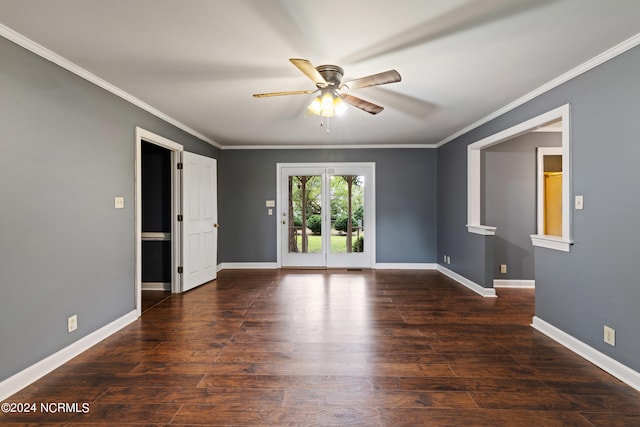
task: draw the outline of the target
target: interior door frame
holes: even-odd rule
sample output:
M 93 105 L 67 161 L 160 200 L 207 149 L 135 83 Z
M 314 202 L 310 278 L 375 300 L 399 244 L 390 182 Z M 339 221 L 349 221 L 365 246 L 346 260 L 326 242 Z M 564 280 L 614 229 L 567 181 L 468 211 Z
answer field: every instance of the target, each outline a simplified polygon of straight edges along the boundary
M 376 236 L 375 197 L 376 193 L 375 180 L 375 162 L 316 162 L 312 163 L 276 163 L 276 197 L 277 205 L 274 210 L 276 214 L 275 217 L 277 234 L 276 241 L 277 262 L 276 263 L 277 268 L 282 268 L 283 260 L 283 249 L 282 238 L 283 228 L 281 212 L 283 208 L 287 205 L 286 196 L 282 190 L 282 173 L 284 168 L 301 169 L 307 168 L 311 170 L 322 168 L 329 170 L 331 169 L 356 168 L 368 168 L 370 172 L 369 180 L 366 184 L 369 189 L 368 191 L 369 197 L 367 207 L 369 223 L 372 225 L 367 231 L 367 238 L 365 240 L 370 256 L 369 265 L 363 268 L 374 268 L 376 261 Z M 327 221 L 325 215 L 331 215 L 326 209 L 323 213 L 323 222 Z M 347 266 L 334 268 L 349 268 Z
M 177 166 L 181 159 L 181 155 L 184 150 L 182 145 L 139 127 L 135 127 L 135 218 L 134 222 L 135 268 L 135 305 L 138 318 L 142 313 L 142 180 L 141 176 L 142 164 L 141 146 L 143 141 L 154 144 L 169 150 L 171 154 L 171 179 L 172 195 L 171 199 L 172 221 L 171 233 L 172 259 L 171 264 L 172 274 L 171 289 L 172 293 L 181 293 L 181 277 L 177 270 L 181 259 L 181 227 L 178 221 L 181 205 L 181 184 Z

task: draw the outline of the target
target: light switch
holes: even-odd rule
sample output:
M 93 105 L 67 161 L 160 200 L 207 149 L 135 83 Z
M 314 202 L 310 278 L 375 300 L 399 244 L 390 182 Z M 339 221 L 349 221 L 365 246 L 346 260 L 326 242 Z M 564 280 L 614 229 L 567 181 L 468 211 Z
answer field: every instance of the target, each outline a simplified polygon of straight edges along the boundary
M 118 196 L 116 196 L 114 200 L 115 208 L 118 209 L 123 209 L 124 207 L 124 197 Z
M 266 206 L 267 208 L 271 208 L 275 207 L 275 200 L 266 200 Z
M 583 210 L 584 208 L 584 203 L 583 196 L 581 195 L 576 195 L 575 198 L 575 209 L 578 210 Z

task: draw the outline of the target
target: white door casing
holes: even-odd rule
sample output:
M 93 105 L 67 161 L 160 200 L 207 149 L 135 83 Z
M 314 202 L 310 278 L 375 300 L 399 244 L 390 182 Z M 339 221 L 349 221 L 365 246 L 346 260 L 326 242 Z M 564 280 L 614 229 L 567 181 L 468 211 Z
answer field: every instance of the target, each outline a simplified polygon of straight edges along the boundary
M 217 213 L 217 163 L 215 159 L 183 151 L 183 168 L 182 172 L 183 180 L 182 205 L 183 209 L 182 236 L 182 265 L 183 269 L 182 280 L 182 292 L 186 291 L 215 279 L 217 271 L 217 238 L 218 234 Z

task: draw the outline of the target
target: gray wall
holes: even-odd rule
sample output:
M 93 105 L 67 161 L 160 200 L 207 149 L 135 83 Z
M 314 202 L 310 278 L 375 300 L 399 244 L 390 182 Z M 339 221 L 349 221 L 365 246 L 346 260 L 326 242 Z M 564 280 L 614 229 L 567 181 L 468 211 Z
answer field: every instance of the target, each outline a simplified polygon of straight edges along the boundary
M 455 263 L 450 268 L 472 280 L 481 279 L 484 273 L 478 259 L 484 255 L 475 242 L 479 236 L 466 232 L 466 145 L 522 122 L 566 103 L 571 104 L 572 195 L 585 195 L 585 210 L 571 212 L 574 244 L 569 254 L 544 248 L 535 248 L 536 316 L 628 366 L 640 371 L 640 311 L 637 306 L 640 301 L 640 268 L 637 245 L 640 234 L 637 229 L 637 220 L 640 216 L 640 199 L 637 195 L 640 173 L 637 163 L 640 158 L 640 121 L 637 116 L 640 109 L 640 48 L 637 47 L 583 74 L 445 145 L 438 150 L 439 216 L 439 253 L 448 252 Z M 603 344 L 603 327 L 604 323 L 616 329 L 616 348 Z
M 534 253 L 530 235 L 535 234 L 537 226 L 536 197 L 537 147 L 561 146 L 561 133 L 530 132 L 486 149 L 481 152 L 482 170 L 482 216 L 481 223 L 497 227 L 494 243 L 493 279 L 534 280 Z M 507 274 L 500 273 L 499 264 L 507 264 Z
M 268 216 L 265 206 L 265 200 L 276 200 L 276 164 L 291 162 L 376 162 L 376 215 L 377 263 L 436 263 L 437 208 L 436 204 L 437 178 L 436 149 L 362 149 L 356 150 L 336 149 L 331 150 L 225 150 L 219 166 L 219 217 L 221 225 L 219 237 L 219 262 L 276 262 L 276 224 L 274 216 Z
M 135 126 L 139 126 L 183 144 L 187 150 L 217 158 L 218 150 L 65 70 L 27 51 L 4 38 L 0 38 L 0 201 L 0 282 L 2 289 L 0 310 L 0 381 L 50 355 L 134 309 L 134 186 Z M 78 313 L 79 329 L 70 335 L 66 330 L 67 316 Z M 125 196 L 125 209 L 114 210 L 115 195 Z

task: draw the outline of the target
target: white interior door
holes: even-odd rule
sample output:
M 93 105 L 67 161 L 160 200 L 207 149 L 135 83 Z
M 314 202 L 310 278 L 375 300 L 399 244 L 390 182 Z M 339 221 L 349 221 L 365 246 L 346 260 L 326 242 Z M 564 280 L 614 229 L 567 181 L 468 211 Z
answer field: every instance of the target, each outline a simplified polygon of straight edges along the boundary
M 374 163 L 340 163 L 338 164 L 318 164 L 278 165 L 279 187 L 279 210 L 278 225 L 280 240 L 279 262 L 282 267 L 370 268 L 374 265 L 375 237 Z
M 217 271 L 217 238 L 218 234 L 217 211 L 217 164 L 215 159 L 183 151 L 183 179 L 182 204 L 183 208 L 182 253 L 182 264 L 183 268 L 182 281 L 182 292 L 186 291 L 215 279 Z

